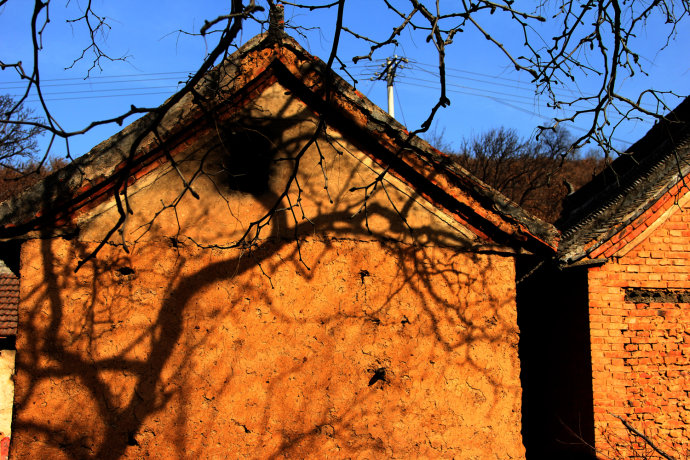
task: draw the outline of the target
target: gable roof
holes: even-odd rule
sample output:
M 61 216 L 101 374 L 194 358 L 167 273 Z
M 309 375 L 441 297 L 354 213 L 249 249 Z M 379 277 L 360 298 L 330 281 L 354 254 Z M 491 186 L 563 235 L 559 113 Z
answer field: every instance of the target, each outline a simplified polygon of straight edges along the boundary
M 476 233 L 499 245 L 536 252 L 553 254 L 557 243 L 557 232 L 554 227 L 533 217 L 416 136 L 411 137 L 408 131 L 341 78 L 320 60 L 310 55 L 295 41 L 278 30 L 256 36 L 206 75 L 195 89 L 196 94 L 211 99 L 219 107 L 241 106 L 253 98 L 268 84 L 279 81 L 316 113 L 325 117 L 329 124 L 360 143 L 363 150 L 377 162 L 390 167 L 390 172 L 411 186 L 429 201 L 470 226 Z M 117 180 L 126 174 L 130 182 L 141 177 L 166 160 L 162 148 L 144 131 L 155 114 L 148 114 L 92 149 L 90 153 L 80 158 L 19 196 L 0 204 L 0 240 L 71 232 L 74 215 L 112 196 Z M 191 125 L 201 122 L 202 112 L 193 100 L 195 96 L 190 92 L 182 97 L 163 118 L 161 125 L 163 143 L 183 143 Z M 128 160 L 130 149 L 135 139 L 146 135 L 133 160 Z
M 0 337 L 11 337 L 16 335 L 17 321 L 17 309 L 19 302 L 19 279 L 0 259 Z
M 684 180 L 690 172 L 690 97 L 688 97 L 662 120 L 652 127 L 646 135 L 629 148 L 625 154 L 621 155 L 591 181 L 566 199 L 561 219 L 556 223 L 562 234 L 558 252 L 562 262 L 571 263 L 585 258 L 612 254 L 631 241 L 658 216 L 656 212 L 663 202 L 676 200 L 683 191 Z M 611 246 L 604 252 L 604 246 Z

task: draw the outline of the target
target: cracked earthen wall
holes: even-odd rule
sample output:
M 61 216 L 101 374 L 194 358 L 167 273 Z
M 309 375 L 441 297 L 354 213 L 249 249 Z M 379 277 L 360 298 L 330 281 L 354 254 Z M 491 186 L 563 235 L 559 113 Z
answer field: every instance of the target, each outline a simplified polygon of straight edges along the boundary
M 6 459 L 8 455 L 11 433 L 12 413 L 14 390 L 15 350 L 0 350 L 0 451 L 0 460 Z
M 690 217 L 683 207 L 673 203 L 667 211 L 668 217 L 650 215 L 647 226 L 658 225 L 642 235 L 644 240 L 623 256 L 612 260 L 600 267 L 589 269 L 590 314 L 593 386 L 597 449 L 606 454 L 625 458 L 643 455 L 656 455 L 641 439 L 630 435 L 614 416 L 623 417 L 667 452 L 677 458 L 685 458 L 690 450 L 690 308 L 688 301 L 690 288 Z
M 80 233 L 75 239 L 34 239 L 23 243 L 21 258 L 22 281 L 12 453 L 15 458 L 250 458 L 325 457 L 390 458 L 435 457 L 476 459 L 525 457 L 520 434 L 521 408 L 513 256 L 505 252 L 479 253 L 471 248 L 479 242 L 470 229 L 439 211 L 392 175 L 362 212 L 362 195 L 348 191 L 371 181 L 381 169 L 338 133 L 330 129 L 319 145 L 325 159 L 322 171 L 315 146 L 304 157 L 299 176 L 303 209 L 310 221 L 281 212 L 252 249 L 224 249 L 269 206 L 290 171 L 283 161 L 272 167 L 267 191 L 252 194 L 221 188 L 220 174 L 202 175 L 192 184 L 200 199 L 185 194 L 175 209 L 163 207 L 179 198 L 180 177 L 169 165 L 163 165 L 133 185 L 130 198 L 134 212 L 125 225 L 126 254 L 116 237 L 77 273 L 76 264 L 97 245 L 117 217 L 113 202 L 103 203 L 78 219 Z M 313 114 L 276 84 L 247 110 L 243 123 L 279 112 L 281 117 L 261 127 L 283 156 L 294 155 L 315 126 Z M 201 156 L 208 153 L 203 171 L 219 173 L 224 153 L 211 133 L 200 132 L 196 141 L 174 151 L 180 172 L 188 178 L 199 169 Z

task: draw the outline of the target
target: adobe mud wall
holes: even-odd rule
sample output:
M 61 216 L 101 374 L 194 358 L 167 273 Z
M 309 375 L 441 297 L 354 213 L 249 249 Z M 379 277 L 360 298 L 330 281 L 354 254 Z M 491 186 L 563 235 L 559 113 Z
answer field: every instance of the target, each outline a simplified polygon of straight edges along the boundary
M 621 258 L 612 260 L 600 267 L 589 269 L 590 313 L 593 387 L 596 427 L 596 446 L 599 451 L 626 457 L 635 454 L 652 454 L 651 449 L 638 438 L 631 436 L 613 415 L 622 416 L 671 455 L 684 459 L 690 448 L 690 291 L 690 214 L 676 205 L 670 205 L 671 216 L 640 244 Z
M 128 254 L 107 245 L 96 258 L 74 274 L 76 264 L 94 245 L 59 239 L 27 241 L 22 248 L 22 281 L 12 453 L 14 458 L 216 458 L 359 457 L 376 458 L 449 457 L 460 458 L 524 458 L 520 429 L 520 390 L 513 257 L 459 253 L 450 249 L 419 247 L 387 241 L 311 238 L 301 243 L 301 253 L 309 268 L 299 262 L 295 242 L 269 241 L 250 254 L 235 250 L 206 249 L 167 240 L 138 245 Z
M 5 349 L 0 351 L 0 460 L 4 460 L 8 457 L 11 434 L 12 413 L 14 392 L 15 350 L 9 350 Z
M 218 115 L 217 124 L 198 124 L 183 131 L 183 139 L 166 147 L 175 164 L 161 158 L 140 171 L 127 192 L 131 212 L 118 232 L 111 232 L 120 215 L 112 195 L 105 195 L 69 221 L 71 241 L 40 234 L 22 244 L 17 371 L 12 451 L 15 458 L 218 458 L 351 457 L 374 458 L 451 457 L 462 459 L 525 458 L 520 431 L 521 407 L 515 291 L 514 250 L 489 239 L 478 226 L 444 210 L 391 171 L 377 183 L 384 168 L 363 146 L 329 125 L 304 152 L 319 123 L 313 111 L 287 88 L 269 79 L 245 108 Z M 230 249 L 254 223 L 263 222 L 262 234 L 236 249 Z M 100 253 L 75 273 L 76 265 L 106 239 Z M 494 215 L 481 202 L 466 200 L 479 214 Z M 265 215 L 277 202 L 279 209 L 266 221 Z M 357 134 L 384 139 L 387 133 Z

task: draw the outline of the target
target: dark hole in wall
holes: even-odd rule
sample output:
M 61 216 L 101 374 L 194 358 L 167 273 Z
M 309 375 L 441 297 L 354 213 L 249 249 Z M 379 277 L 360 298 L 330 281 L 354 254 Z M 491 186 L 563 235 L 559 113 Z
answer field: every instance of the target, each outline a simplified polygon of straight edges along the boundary
M 592 459 L 596 458 L 590 446 L 594 446 L 594 431 L 591 360 L 589 324 L 587 273 L 585 268 L 561 270 L 556 266 L 532 257 L 522 256 L 516 262 L 518 324 L 520 336 L 518 349 L 521 369 L 522 401 L 522 433 L 527 459 Z
M 260 129 L 229 127 L 222 135 L 222 143 L 224 151 L 223 166 L 228 187 L 232 190 L 251 194 L 256 196 L 266 192 L 269 187 L 269 180 L 271 176 L 275 150 L 271 141 Z
M 375 385 L 374 384 L 379 381 L 386 382 L 387 382 L 386 375 L 386 368 L 382 367 L 375 370 L 373 375 L 370 379 L 368 385 L 369 386 Z
M 6 242 L 0 242 L 0 258 L 11 271 L 17 276 L 19 276 L 20 262 L 20 257 L 21 241 L 8 241 Z
M 116 269 L 116 270 L 119 274 L 125 276 L 132 275 L 136 272 L 130 267 L 128 267 L 124 266 L 126 267 L 121 267 Z
M 16 348 L 16 337 L 14 336 L 9 336 L 7 337 L 0 337 L 0 350 L 15 350 Z
M 686 289 L 647 288 L 625 288 L 625 301 L 627 302 L 644 304 L 655 303 L 690 303 L 690 290 Z
M 128 434 L 127 445 L 132 446 L 139 446 L 139 444 L 135 437 L 136 432 L 129 432 Z

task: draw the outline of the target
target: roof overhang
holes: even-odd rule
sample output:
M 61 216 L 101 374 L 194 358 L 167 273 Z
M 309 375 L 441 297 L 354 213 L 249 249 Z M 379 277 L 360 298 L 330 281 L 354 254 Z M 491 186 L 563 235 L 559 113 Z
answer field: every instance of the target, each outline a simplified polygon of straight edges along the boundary
M 17 197 L 0 204 L 0 240 L 62 234 L 69 235 L 74 229 L 75 216 L 112 197 L 126 183 L 130 184 L 166 162 L 171 148 L 185 145 L 194 130 L 208 122 L 204 111 L 213 110 L 220 119 L 230 118 L 260 94 L 263 89 L 278 81 L 331 126 L 356 142 L 371 159 L 414 189 L 427 200 L 470 228 L 490 243 L 520 251 L 553 255 L 558 243 L 558 233 L 554 227 L 537 219 L 451 161 L 448 157 L 408 131 L 331 70 L 320 60 L 312 56 L 287 35 L 263 34 L 251 40 L 204 77 L 192 94 L 186 94 L 163 118 L 158 139 L 145 131 L 153 116 L 146 115 L 69 165 Z M 201 97 L 206 100 L 203 111 L 194 101 Z

